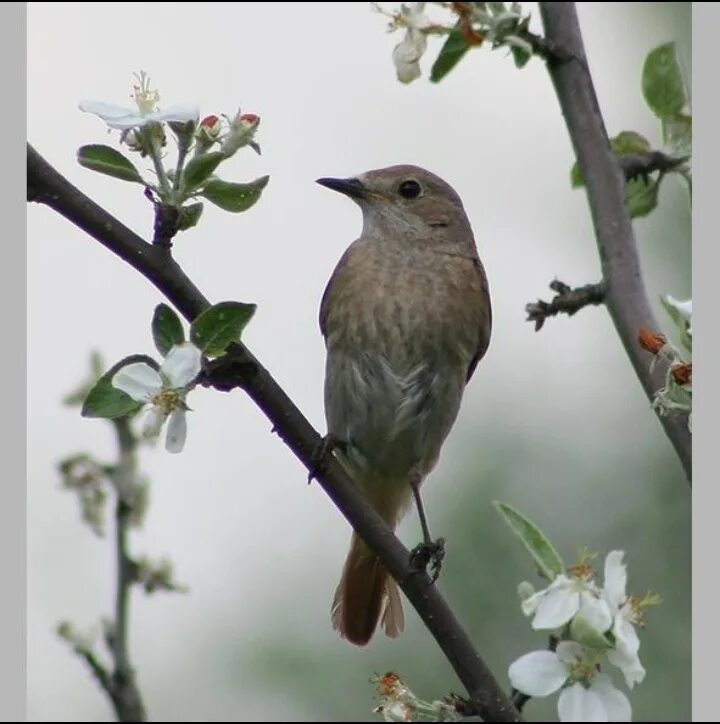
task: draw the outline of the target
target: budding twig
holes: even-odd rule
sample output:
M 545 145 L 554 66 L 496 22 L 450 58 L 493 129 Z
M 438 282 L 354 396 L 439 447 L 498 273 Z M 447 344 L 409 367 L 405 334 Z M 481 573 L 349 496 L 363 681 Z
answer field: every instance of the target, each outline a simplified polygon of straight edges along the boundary
M 535 331 L 540 331 L 547 318 L 562 313 L 571 316 L 584 307 L 590 305 L 599 305 L 604 302 L 606 286 L 603 282 L 572 288 L 559 280 L 555 280 L 549 284 L 549 288 L 557 293 L 551 302 L 546 302 L 542 300 L 532 303 L 528 303 L 525 308 L 528 314 L 527 321 L 535 322 Z

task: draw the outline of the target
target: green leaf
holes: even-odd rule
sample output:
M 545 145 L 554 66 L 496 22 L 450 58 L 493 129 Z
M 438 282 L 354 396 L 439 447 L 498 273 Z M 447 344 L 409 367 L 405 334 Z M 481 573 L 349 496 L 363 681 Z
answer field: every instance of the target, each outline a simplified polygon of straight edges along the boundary
M 676 47 L 674 41 L 662 45 L 651 51 L 646 58 L 643 69 L 642 78 L 642 89 L 646 102 L 656 116 L 662 119 L 674 118 L 680 114 L 687 102 L 687 96 L 676 54 Z
M 118 370 L 127 365 L 138 362 L 143 362 L 156 370 L 160 369 L 158 365 L 152 358 L 140 354 L 130 356 L 120 361 L 101 377 L 88 394 L 83 405 L 81 413 L 83 417 L 113 419 L 133 413 L 141 407 L 142 403 L 136 401 L 120 390 L 112 386 L 112 378 Z
M 622 156 L 647 153 L 652 150 L 650 142 L 639 133 L 632 131 L 623 131 L 610 140 L 611 147 L 618 155 Z
M 610 139 L 610 145 L 614 152 L 620 157 L 628 155 L 641 154 L 646 153 L 651 151 L 651 146 L 648 140 L 638 133 L 633 131 L 622 131 L 616 136 Z M 578 188 L 584 186 L 584 180 L 577 161 L 571 169 L 570 179 L 572 188 Z
M 182 183 L 183 190 L 187 193 L 191 192 L 200 187 L 213 173 L 225 157 L 221 152 L 210 152 L 195 157 L 188 163 L 183 172 Z
M 165 357 L 172 348 L 172 347 L 185 341 L 185 336 L 183 326 L 181 320 L 171 308 L 162 302 L 155 308 L 152 320 L 152 333 L 154 342 L 159 352 Z
M 137 169 L 131 161 L 118 151 L 108 146 L 100 144 L 84 145 L 78 150 L 77 159 L 81 166 L 123 180 L 140 183 L 144 183 Z
M 584 186 L 584 180 L 578 163 L 576 162 L 571 169 L 570 178 L 571 188 L 579 188 Z
M 510 505 L 496 501 L 494 505 L 514 532 L 520 539 L 524 546 L 533 558 L 541 575 L 551 581 L 564 572 L 565 566 L 559 554 L 539 528 Z
M 662 120 L 663 142 L 668 145 L 676 154 L 683 155 L 691 153 L 692 147 L 692 117 L 685 114 L 679 114 L 678 116 Z
M 658 203 L 658 194 L 662 176 L 656 179 L 650 179 L 638 178 L 634 179 L 627 184 L 626 199 L 631 219 L 632 218 L 644 217 L 651 213 L 656 207 Z
M 586 647 L 603 650 L 613 647 L 606 637 L 603 632 L 598 631 L 587 619 L 578 614 L 571 620 L 569 630 L 571 639 Z
M 209 181 L 202 191 L 202 195 L 210 201 L 224 210 L 235 213 L 246 211 L 258 201 L 269 180 L 269 176 L 264 176 L 248 183 L 235 183 L 227 182 L 216 179 Z
M 446 40 L 441 49 L 439 54 L 432 67 L 430 77 L 431 82 L 437 83 L 456 65 L 471 47 L 463 33 L 454 29 L 448 35 Z
M 194 227 L 198 223 L 204 208 L 203 202 L 197 202 L 180 208 L 177 225 L 178 231 L 182 231 Z
M 219 303 L 206 310 L 193 321 L 190 331 L 190 340 L 208 356 L 218 356 L 224 353 L 229 344 L 239 340 L 242 331 L 253 315 L 256 309 L 256 305 L 229 301 Z
M 522 68 L 528 63 L 532 56 L 532 51 L 529 52 L 524 48 L 518 45 L 513 44 L 510 49 L 514 59 L 515 64 L 517 68 Z

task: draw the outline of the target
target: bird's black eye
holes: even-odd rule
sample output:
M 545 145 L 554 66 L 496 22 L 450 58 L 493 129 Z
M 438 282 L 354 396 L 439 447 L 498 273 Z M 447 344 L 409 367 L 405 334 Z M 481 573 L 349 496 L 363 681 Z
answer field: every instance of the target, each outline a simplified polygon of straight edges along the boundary
M 422 190 L 420 184 L 414 180 L 406 180 L 401 183 L 398 190 L 402 197 L 408 199 L 414 199 L 418 197 Z

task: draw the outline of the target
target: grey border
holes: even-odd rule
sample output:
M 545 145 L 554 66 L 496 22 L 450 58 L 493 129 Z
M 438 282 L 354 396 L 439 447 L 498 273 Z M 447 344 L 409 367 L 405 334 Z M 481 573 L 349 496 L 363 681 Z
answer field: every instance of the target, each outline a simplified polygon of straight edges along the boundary
M 0 307 L 8 313 L 3 315 L 3 339 L 13 342 L 2 347 L 14 353 L 2 355 L 3 407 L 5 422 L 3 433 L 3 479 L 0 485 L 2 500 L 0 504 L 0 571 L 2 575 L 2 593 L 0 601 L 0 718 L 4 721 L 24 721 L 26 716 L 26 383 L 25 351 L 26 347 L 26 284 L 25 147 L 23 140 L 26 115 L 26 3 L 0 3 L 0 26 L 3 36 L 0 45 L 0 81 L 7 124 L 3 124 L 3 175 L 7 180 L 3 190 L 3 280 L 0 286 Z M 14 143 L 16 131 L 21 137 Z
M 715 721 L 717 714 L 717 653 L 720 642 L 717 623 L 717 602 L 720 595 L 717 552 L 717 512 L 720 507 L 720 491 L 718 487 L 717 463 L 713 463 L 713 447 L 717 448 L 717 422 L 712 413 L 718 403 L 718 389 L 705 382 L 711 377 L 706 373 L 717 367 L 720 351 L 718 347 L 717 322 L 711 310 L 716 306 L 717 280 L 713 279 L 720 265 L 720 257 L 717 244 L 717 181 L 713 172 L 720 159 L 717 144 L 717 124 L 720 112 L 717 90 L 717 59 L 714 36 L 720 24 L 720 8 L 717 3 L 693 3 L 693 76 L 694 156 L 698 161 L 693 164 L 694 185 L 693 212 L 693 296 L 700 300 L 699 324 L 693 317 L 693 329 L 699 329 L 701 370 L 699 394 L 695 398 L 693 417 L 694 458 L 693 531 L 693 721 Z

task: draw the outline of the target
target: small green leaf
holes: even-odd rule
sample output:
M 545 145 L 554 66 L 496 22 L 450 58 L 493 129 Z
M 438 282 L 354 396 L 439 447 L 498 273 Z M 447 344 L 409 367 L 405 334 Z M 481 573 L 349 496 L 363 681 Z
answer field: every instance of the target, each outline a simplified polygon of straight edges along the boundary
M 170 307 L 161 302 L 155 309 L 152 320 L 152 333 L 154 342 L 159 352 L 165 357 L 172 348 L 172 347 L 185 341 L 185 336 L 182 323 L 178 316 Z
M 137 169 L 131 161 L 118 151 L 108 146 L 100 144 L 84 145 L 78 150 L 77 159 L 81 166 L 123 180 L 140 183 L 144 183 Z
M 522 68 L 528 63 L 532 56 L 532 51 L 529 52 L 524 48 L 518 45 L 514 44 L 511 47 L 511 52 L 513 56 L 515 64 L 517 68 Z
M 224 210 L 235 213 L 246 211 L 257 202 L 269 180 L 269 176 L 264 176 L 248 183 L 234 183 L 213 179 L 208 182 L 202 191 L 202 195 L 207 199 Z
M 195 157 L 188 163 L 183 172 L 182 181 L 183 190 L 187 193 L 191 192 L 200 187 L 213 173 L 225 157 L 221 152 L 210 152 Z
M 471 47 L 463 33 L 454 29 L 448 35 L 446 40 L 441 49 L 439 54 L 432 67 L 430 77 L 431 82 L 437 83 L 450 72 Z
M 101 377 L 88 394 L 84 402 L 81 413 L 83 417 L 113 419 L 133 413 L 141 407 L 142 403 L 136 401 L 120 390 L 112 386 L 112 379 L 117 371 L 124 366 L 138 362 L 143 362 L 158 371 L 158 364 L 151 358 L 140 354 L 130 356 L 120 361 Z
M 190 340 L 207 355 L 212 357 L 222 355 L 230 343 L 238 341 L 243 330 L 253 315 L 256 309 L 256 305 L 229 301 L 219 303 L 206 310 L 193 321 L 190 331 Z
M 651 151 L 651 144 L 640 134 L 633 131 L 623 131 L 610 140 L 611 147 L 616 154 L 621 157 L 626 155 L 643 154 Z M 584 186 L 584 180 L 577 161 L 571 169 L 570 179 L 572 188 L 579 188 Z
M 631 218 L 644 217 L 651 213 L 656 207 L 658 203 L 658 193 L 662 176 L 657 179 L 653 179 L 635 178 L 627 184 L 626 200 Z
M 202 202 L 198 202 L 179 208 L 179 213 L 177 225 L 178 231 L 181 231 L 189 229 L 197 225 L 202 214 L 204 206 Z
M 610 140 L 612 149 L 620 156 L 630 155 L 647 153 L 651 151 L 651 146 L 648 140 L 638 133 L 633 131 L 623 131 Z
M 570 176 L 571 188 L 579 188 L 584 186 L 584 180 L 578 163 L 576 162 L 571 169 Z
M 569 630 L 571 639 L 587 647 L 602 650 L 612 648 L 611 644 L 606 637 L 603 632 L 598 631 L 587 619 L 578 614 L 571 620 Z
M 507 504 L 495 501 L 494 505 L 511 528 L 517 535 L 536 563 L 539 573 L 550 581 L 554 581 L 557 576 L 564 572 L 565 566 L 559 554 L 539 528 L 515 509 Z
M 674 118 L 678 116 L 686 105 L 687 99 L 685 88 L 676 54 L 676 47 L 674 41 L 662 45 L 651 51 L 646 58 L 643 69 L 642 78 L 642 89 L 647 103 L 656 116 L 662 119 Z

